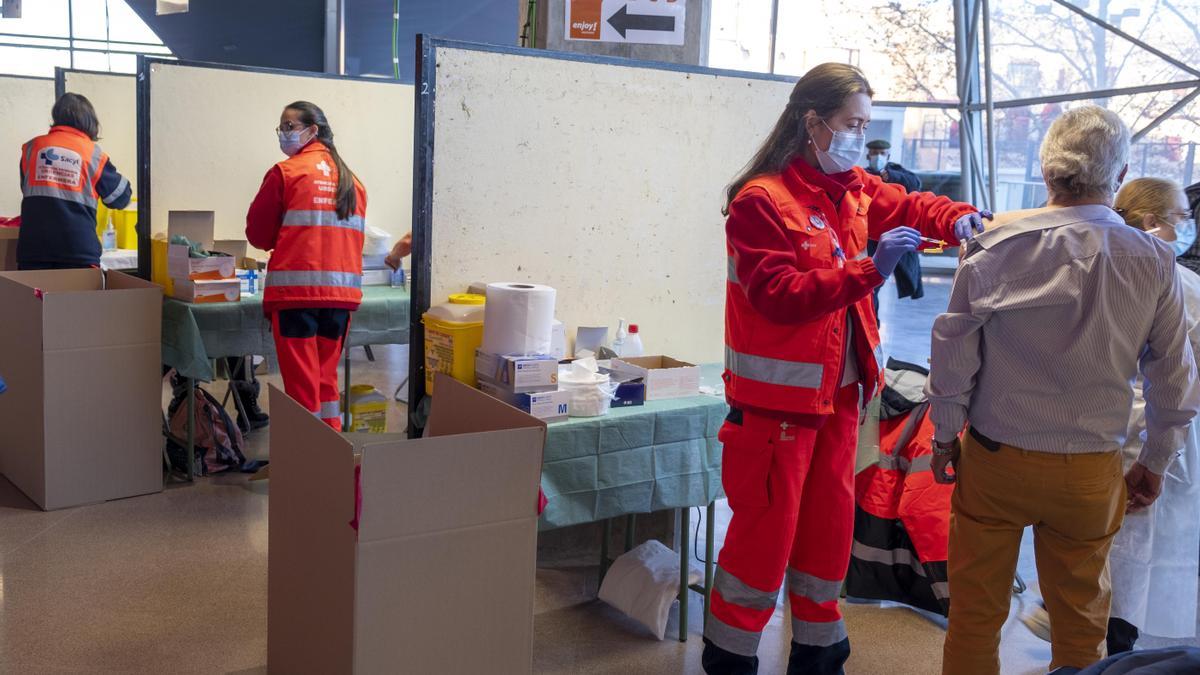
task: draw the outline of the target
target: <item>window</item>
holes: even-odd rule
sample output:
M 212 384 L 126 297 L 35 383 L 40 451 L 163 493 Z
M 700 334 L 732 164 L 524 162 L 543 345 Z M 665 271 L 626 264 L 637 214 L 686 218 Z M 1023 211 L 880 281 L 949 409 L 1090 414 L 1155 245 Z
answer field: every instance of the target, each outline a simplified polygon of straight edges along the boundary
M 52 77 L 56 67 L 131 73 L 136 71 L 136 54 L 172 55 L 170 51 L 124 0 L 40 0 L 23 3 L 21 19 L 0 19 L 0 73 Z

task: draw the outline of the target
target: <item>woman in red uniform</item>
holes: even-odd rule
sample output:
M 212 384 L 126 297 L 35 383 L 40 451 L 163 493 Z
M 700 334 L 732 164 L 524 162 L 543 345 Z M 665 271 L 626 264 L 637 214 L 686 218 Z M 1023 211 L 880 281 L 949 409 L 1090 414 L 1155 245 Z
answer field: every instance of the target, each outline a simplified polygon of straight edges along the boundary
M 853 528 L 853 471 L 861 406 L 879 389 L 882 360 L 871 291 L 886 280 L 903 254 L 921 247 L 921 235 L 955 245 L 983 229 L 982 216 L 974 207 L 928 193 L 910 193 L 859 168 L 874 94 L 862 73 L 850 65 L 828 63 L 815 67 L 799 80 L 776 127 L 727 194 L 726 390 L 731 412 L 719 435 L 723 445 L 723 484 L 733 515 L 720 557 L 705 638 L 703 665 L 708 674 L 757 673 L 757 646 L 786 577 L 791 610 L 793 639 L 788 675 L 839 673 L 851 650 L 837 602 L 849 561 Z M 873 258 L 865 253 L 868 238 L 880 242 Z
M 349 325 L 350 315 L 361 303 L 362 255 L 367 193 L 336 150 L 332 129 L 320 107 L 302 100 L 284 108 L 277 131 L 281 150 L 290 157 L 270 169 L 247 214 L 247 239 L 254 247 L 272 251 L 265 282 L 264 309 L 272 321 L 277 355 L 286 392 L 334 429 L 341 429 L 337 366 Z

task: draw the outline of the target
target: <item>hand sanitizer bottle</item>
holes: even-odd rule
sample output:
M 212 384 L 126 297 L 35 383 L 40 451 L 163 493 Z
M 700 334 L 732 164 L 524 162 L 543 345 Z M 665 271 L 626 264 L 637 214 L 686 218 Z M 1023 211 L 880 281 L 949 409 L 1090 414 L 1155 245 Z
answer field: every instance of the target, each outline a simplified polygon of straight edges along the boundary
M 102 246 L 103 250 L 108 251 L 116 250 L 117 246 L 116 239 L 116 234 L 111 215 L 111 213 L 108 218 L 107 228 L 105 230 L 102 237 Z

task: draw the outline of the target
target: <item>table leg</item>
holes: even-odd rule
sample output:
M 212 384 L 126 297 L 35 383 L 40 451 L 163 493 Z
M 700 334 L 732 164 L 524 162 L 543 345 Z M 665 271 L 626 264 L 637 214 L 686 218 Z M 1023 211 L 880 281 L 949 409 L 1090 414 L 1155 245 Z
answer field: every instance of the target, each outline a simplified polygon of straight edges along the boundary
M 186 379 L 186 384 L 188 388 L 187 395 L 188 416 L 187 417 L 187 445 L 186 449 L 187 469 L 187 480 L 193 483 L 195 474 L 194 463 L 194 455 L 196 431 L 195 427 L 196 423 L 195 414 L 195 383 L 194 379 L 190 377 Z
M 602 584 L 608 568 L 609 560 L 609 543 L 612 533 L 612 523 L 611 519 L 606 519 L 603 524 L 603 531 L 601 545 L 600 570 L 599 573 L 599 583 Z
M 350 410 L 349 399 L 351 384 L 351 369 L 350 346 L 347 338 L 344 350 L 344 388 L 342 400 L 342 415 L 343 431 L 347 432 L 350 431 Z
M 711 609 L 711 597 L 714 579 L 715 555 L 714 551 L 715 547 L 715 502 L 709 502 L 706 511 L 706 522 L 705 587 L 705 628 Z
M 690 529 L 690 507 L 680 508 L 680 568 L 679 613 L 679 642 L 686 642 L 688 633 L 688 597 L 690 593 L 689 582 L 689 576 L 688 551 L 690 547 L 689 539 Z
M 636 520 L 636 514 L 628 514 L 626 520 L 625 543 L 625 552 L 630 551 L 634 546 L 635 542 Z

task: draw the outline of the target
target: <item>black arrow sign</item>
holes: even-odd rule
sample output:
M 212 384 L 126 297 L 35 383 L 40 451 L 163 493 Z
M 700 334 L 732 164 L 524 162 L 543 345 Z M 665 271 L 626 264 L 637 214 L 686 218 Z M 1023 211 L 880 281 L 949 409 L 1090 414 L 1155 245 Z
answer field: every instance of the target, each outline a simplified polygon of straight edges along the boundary
M 624 40 L 627 30 L 639 30 L 669 32 L 675 32 L 675 16 L 648 15 L 632 14 L 628 13 L 628 5 L 624 5 L 607 20 L 613 28 L 617 30 Z

